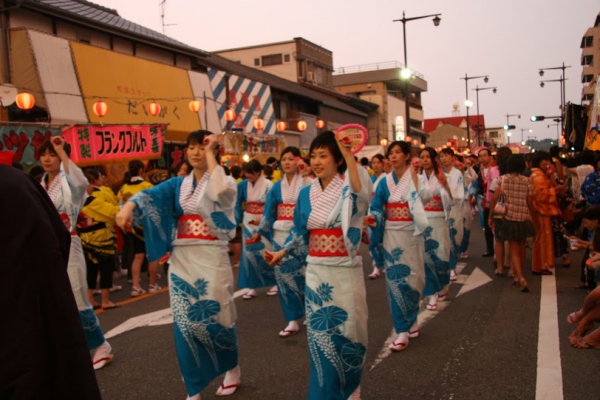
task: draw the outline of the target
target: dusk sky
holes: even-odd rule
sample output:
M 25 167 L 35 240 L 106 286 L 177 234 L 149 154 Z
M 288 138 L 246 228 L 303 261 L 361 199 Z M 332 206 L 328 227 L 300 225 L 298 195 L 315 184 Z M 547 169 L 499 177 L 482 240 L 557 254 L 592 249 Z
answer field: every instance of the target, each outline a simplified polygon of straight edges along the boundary
M 532 114 L 551 116 L 559 114 L 560 98 L 560 82 L 549 82 L 541 89 L 540 80 L 560 79 L 561 70 L 547 71 L 542 79 L 538 73 L 538 69 L 567 65 L 566 102 L 581 103 L 581 39 L 586 30 L 592 26 L 600 9 L 600 0 L 559 1 L 555 0 L 507 0 L 503 1 L 439 0 L 402 2 L 390 0 L 307 0 L 295 2 L 276 0 L 215 2 L 198 0 L 166 0 L 165 24 L 175 24 L 166 28 L 166 34 L 189 45 L 209 51 L 290 40 L 296 37 L 302 37 L 333 51 L 334 68 L 392 61 L 403 62 L 402 23 L 391 20 L 401 18 L 403 9 L 408 17 L 442 13 L 440 26 L 435 28 L 430 18 L 407 22 L 408 66 L 424 75 L 430 89 L 422 96 L 425 118 L 445 117 L 452 115 L 452 104 L 459 101 L 461 114 L 465 114 L 465 82 L 459 77 L 489 75 L 488 84 L 481 79 L 469 80 L 469 97 L 475 104 L 475 87 L 498 87 L 497 93 L 487 90 L 479 92 L 480 113 L 485 115 L 487 128 L 506 124 L 506 114 L 520 114 L 522 118 L 511 117 L 510 123 L 516 126 L 512 142 L 521 141 L 521 129 L 533 129 L 533 133 L 524 132 L 524 140 L 530 135 L 538 139 L 557 138 L 556 126 L 547 126 L 553 121 L 529 122 Z M 122 17 L 162 33 L 160 0 L 91 0 L 96 3 L 117 10 Z M 476 114 L 475 105 L 470 113 Z

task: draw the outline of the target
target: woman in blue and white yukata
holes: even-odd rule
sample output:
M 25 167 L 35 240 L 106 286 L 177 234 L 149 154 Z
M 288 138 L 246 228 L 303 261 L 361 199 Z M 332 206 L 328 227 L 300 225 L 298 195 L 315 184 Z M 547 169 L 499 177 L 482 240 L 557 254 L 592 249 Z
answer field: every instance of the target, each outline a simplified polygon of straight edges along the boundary
M 454 167 L 455 159 L 454 151 L 450 148 L 441 149 L 440 156 L 440 162 L 446 175 L 447 184 L 450 189 L 452 197 L 452 204 L 450 208 L 448 220 L 451 241 L 450 264 L 450 281 L 456 281 L 456 272 L 455 272 L 460 255 L 460 251 L 464 232 L 463 225 L 463 204 L 465 197 L 465 190 L 463 172 Z
M 372 183 L 366 170 L 357 165 L 351 150 L 343 141 L 347 134 L 328 131 L 317 136 L 310 145 L 310 164 L 317 178 L 311 186 L 301 189 L 294 215 L 294 226 L 283 250 L 273 254 L 270 263 L 274 265 L 287 254 L 306 260 L 306 300 L 307 328 L 310 359 L 310 377 L 308 398 L 312 400 L 340 400 L 360 398 L 360 385 L 367 344 L 367 320 L 368 314 L 362 264 L 362 259 L 358 254 L 364 217 L 371 197 Z
M 228 254 L 228 243 L 235 235 L 234 209 L 236 200 L 237 188 L 234 179 L 226 176 L 216 157 L 218 150 L 217 137 L 208 131 L 200 130 L 191 133 L 187 140 L 187 157 L 194 170 L 186 177 L 174 177 L 152 188 L 137 194 L 126 203 L 116 217 L 117 223 L 123 230 L 132 224 L 133 218 L 143 226 L 147 248 L 148 259 L 154 262 L 171 250 L 169 274 L 170 298 L 174 321 L 175 346 L 181 372 L 189 399 L 199 400 L 201 391 L 216 377 L 226 372 L 225 378 L 217 392 L 219 396 L 232 395 L 240 385 L 240 370 L 238 366 L 238 351 L 235 321 L 236 313 L 233 296 L 233 275 Z
M 281 152 L 280 163 L 283 173 L 283 178 L 275 183 L 267 195 L 263 217 L 259 226 L 258 232 L 254 234 L 253 238 L 259 240 L 261 236 L 271 244 L 275 251 L 281 250 L 293 226 L 293 217 L 300 189 L 305 186 L 310 186 L 313 182 L 311 178 L 303 178 L 299 172 L 298 163 L 300 159 L 300 150 L 295 147 L 287 147 Z M 305 314 L 304 297 L 305 287 L 305 260 L 293 257 L 288 255 L 282 260 L 281 265 L 275 267 L 275 273 L 281 306 L 285 319 L 289 324 L 279 333 L 279 337 L 288 337 L 298 332 L 300 328 L 298 322 Z
M 71 235 L 71 243 L 67 271 L 82 323 L 83 328 L 90 351 L 95 350 L 92 362 L 95 370 L 99 369 L 111 362 L 113 358 L 111 345 L 104 339 L 104 334 L 89 299 L 86 272 L 87 268 L 80 238 L 76 233 L 76 224 L 79 213 L 83 206 L 87 194 L 86 190 L 89 184 L 81 169 L 72 162 L 69 157 L 70 147 L 61 136 L 56 136 L 45 142 L 39 147 L 40 161 L 45 172 L 40 183 L 46 190 Z
M 371 163 L 371 167 L 374 173 L 371 177 L 373 184 L 373 190 L 372 197 L 376 189 L 380 182 L 384 180 L 387 174 L 384 170 L 384 161 L 387 161 L 383 155 L 379 154 L 375 154 L 372 158 Z M 377 279 L 380 275 L 380 268 L 384 268 L 383 264 L 378 266 L 371 250 L 370 251 L 372 259 L 373 268 L 372 273 L 368 275 L 369 279 Z M 371 236 L 371 229 L 369 228 L 369 224 L 370 220 L 365 221 L 370 239 Z M 369 243 L 369 248 L 371 248 L 372 240 Z M 377 244 L 380 246 L 382 244 Z
M 427 196 L 424 200 L 424 209 L 430 226 L 424 230 L 425 260 L 425 273 L 426 281 L 422 296 L 430 298 L 426 308 L 430 310 L 437 310 L 437 302 L 445 299 L 450 281 L 450 267 L 449 263 L 451 244 L 447 219 L 452 202 L 450 191 L 443 172 L 440 172 L 437 162 L 437 152 L 431 147 L 426 147 L 419 152 L 420 163 L 422 168 L 421 178 L 425 183 Z
M 416 338 L 419 333 L 417 319 L 421 297 L 425 284 L 424 251 L 424 239 L 423 234 L 428 226 L 428 222 L 421 197 L 426 197 L 425 184 L 417 175 L 418 166 L 411 168 L 411 150 L 409 142 L 395 141 L 388 146 L 388 158 L 394 169 L 377 188 L 371 204 L 371 212 L 375 219 L 371 239 L 374 244 L 382 243 L 381 247 L 374 247 L 378 265 L 385 264 L 388 299 L 395 331 L 398 336 L 389 346 L 392 351 L 402 351 L 408 346 L 409 338 Z
M 278 295 L 274 268 L 265 261 L 262 255 L 264 251 L 272 249 L 269 242 L 260 240 L 252 243 L 246 243 L 258 239 L 253 235 L 257 232 L 263 213 L 268 193 L 274 184 L 262 175 L 263 168 L 259 161 L 254 159 L 243 165 L 246 179 L 239 183 L 235 210 L 236 224 L 242 223 L 242 255 L 240 259 L 237 287 L 251 289 L 241 297 L 247 301 L 257 297 L 257 289 L 268 286 L 272 286 L 266 295 L 273 296 Z

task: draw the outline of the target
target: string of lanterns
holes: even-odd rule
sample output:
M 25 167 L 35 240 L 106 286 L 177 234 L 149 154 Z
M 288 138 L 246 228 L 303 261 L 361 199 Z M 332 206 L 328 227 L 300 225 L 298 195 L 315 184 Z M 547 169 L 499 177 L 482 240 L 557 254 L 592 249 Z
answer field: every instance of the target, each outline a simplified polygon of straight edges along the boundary
M 17 107 L 23 110 L 29 110 L 33 108 L 35 104 L 35 98 L 31 93 L 25 92 L 17 94 L 15 101 Z M 109 111 L 109 106 L 104 100 L 97 100 L 92 107 L 92 111 L 99 117 L 104 117 Z M 146 105 L 146 110 L 150 116 L 155 116 L 160 115 L 161 107 L 159 103 L 154 101 Z M 196 99 L 189 102 L 189 109 L 193 112 L 199 112 L 202 108 L 202 103 Z M 259 117 L 255 117 L 253 124 L 254 128 L 258 131 L 263 130 L 265 125 L 263 119 Z M 234 121 L 237 116 L 234 110 L 230 108 L 225 111 L 225 119 L 229 122 Z M 298 131 L 302 132 L 306 130 L 307 124 L 304 120 L 299 120 L 296 127 Z M 276 125 L 278 131 L 285 131 L 288 127 L 286 121 L 279 121 Z M 315 124 L 318 129 L 325 128 L 326 122 L 321 119 L 317 119 Z

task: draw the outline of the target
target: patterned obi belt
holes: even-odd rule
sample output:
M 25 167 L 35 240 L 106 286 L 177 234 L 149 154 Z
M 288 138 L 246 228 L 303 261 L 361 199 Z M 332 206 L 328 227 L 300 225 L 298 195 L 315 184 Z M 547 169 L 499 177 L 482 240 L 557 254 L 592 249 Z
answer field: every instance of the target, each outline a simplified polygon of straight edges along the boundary
M 425 204 L 424 205 L 424 210 L 427 212 L 443 212 L 444 210 L 442 200 L 440 196 L 434 196 L 432 200 L 431 200 Z
M 263 214 L 264 208 L 264 203 L 253 202 L 250 202 L 246 203 L 246 209 L 245 211 L 250 214 L 261 215 Z
M 277 220 L 284 220 L 289 221 L 293 220 L 295 204 L 278 204 L 277 209 Z
M 177 235 L 177 239 L 188 239 L 211 240 L 218 240 L 218 238 L 211 235 L 209 225 L 198 215 L 184 215 L 178 218 Z
M 413 220 L 410 212 L 409 203 L 387 203 L 385 207 L 386 209 L 386 218 L 388 221 L 399 222 L 412 222 Z
M 70 217 L 66 214 L 60 214 L 60 217 L 66 227 L 69 231 L 72 237 L 77 235 L 77 232 L 75 231 L 71 231 L 71 221 Z
M 315 257 L 333 257 L 348 256 L 347 250 L 344 243 L 344 236 L 341 228 L 336 228 L 332 229 L 316 229 L 310 231 L 309 248 L 309 255 Z

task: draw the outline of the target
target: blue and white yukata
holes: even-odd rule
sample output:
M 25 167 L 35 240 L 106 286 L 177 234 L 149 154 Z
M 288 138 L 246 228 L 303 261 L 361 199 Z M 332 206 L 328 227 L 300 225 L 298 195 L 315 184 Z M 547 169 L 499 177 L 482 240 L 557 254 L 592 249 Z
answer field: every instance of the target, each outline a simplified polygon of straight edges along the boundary
M 268 286 L 274 286 L 276 283 L 274 267 L 269 265 L 263 258 L 263 250 L 272 251 L 269 241 L 261 240 L 260 242 L 247 245 L 246 241 L 252 237 L 259 229 L 259 225 L 253 225 L 248 222 L 262 218 L 268 193 L 274 184 L 261 175 L 255 183 L 251 184 L 247 179 L 242 181 L 238 185 L 237 201 L 235 211 L 236 223 L 243 223 L 242 228 L 242 255 L 240 258 L 237 287 L 244 288 L 255 289 Z M 245 209 L 242 207 L 245 202 Z
M 377 246 L 381 247 L 383 243 L 374 244 L 372 238 L 371 239 L 372 234 L 372 230 L 370 226 L 368 226 L 367 229 L 370 241 L 368 246 L 371 257 L 374 265 L 379 269 L 383 269 L 385 265 L 377 265 L 377 257 L 375 257 L 374 252 L 373 248 Z M 383 180 L 384 183 L 387 175 L 386 173 L 382 173 L 373 183 L 372 195 L 372 199 L 375 194 L 375 192 L 378 186 Z M 370 209 L 367 215 L 371 215 Z M 377 251 L 381 252 L 382 250 L 381 248 Z M 379 260 L 382 261 L 383 259 Z
M 424 232 L 425 260 L 425 274 L 426 278 L 425 287 L 422 294 L 424 296 L 431 296 L 442 291 L 445 286 L 449 284 L 450 274 L 450 266 L 449 262 L 451 245 L 447 220 L 452 201 L 449 195 L 434 173 L 428 176 L 424 170 L 420 177 L 425 183 L 425 192 L 426 196 L 422 199 L 424 203 L 424 208 L 429 225 Z
M 362 264 L 362 259 L 358 254 L 364 217 L 370 200 L 372 183 L 367 172 L 358 167 L 362 189 L 359 194 L 353 192 L 348 173 L 336 176 L 323 191 L 319 179 L 315 180 L 311 186 L 301 189 L 294 215 L 294 226 L 284 248 L 291 255 L 299 258 L 306 257 L 306 308 L 308 341 L 310 356 L 310 379 L 308 396 L 309 400 L 346 400 L 360 385 L 367 344 L 367 322 L 368 314 Z
M 449 214 L 448 222 L 451 241 L 450 264 L 450 268 L 453 272 L 455 270 L 460 256 L 460 252 L 463 236 L 463 204 L 465 196 L 465 191 L 464 180 L 462 172 L 456 168 L 452 167 L 450 172 L 445 172 L 448 186 L 450 189 L 452 196 L 452 203 Z
M 41 184 L 46 190 L 71 235 L 70 251 L 67 270 L 70 282 L 79 312 L 89 349 L 95 349 L 105 342 L 103 331 L 89 301 L 86 274 L 86 265 L 80 237 L 76 233 L 77 218 L 87 196 L 86 190 L 89 184 L 81 169 L 69 160 L 69 173 L 67 174 L 61 162 L 59 173 L 47 188 L 46 181 L 47 173 L 42 177 Z
M 382 243 L 382 247 L 374 247 L 377 265 L 385 265 L 388 300 L 396 333 L 408 332 L 417 320 L 421 295 L 425 285 L 424 248 L 424 241 L 423 234 L 427 227 L 428 223 L 421 197 L 426 197 L 424 190 L 425 184 L 419 178 L 419 188 L 415 187 L 411 172 L 408 168 L 400 180 L 394 171 L 378 186 L 371 204 L 371 213 L 375 217 L 377 226 L 373 228 L 372 241 L 376 243 Z
M 169 275 L 170 301 L 173 312 L 176 353 L 187 392 L 190 397 L 202 391 L 213 379 L 238 365 L 238 351 L 235 321 L 236 311 L 233 296 L 233 275 L 228 254 L 228 243 L 235 235 L 234 209 L 236 200 L 237 187 L 234 179 L 225 175 L 222 167 L 217 166 L 210 175 L 207 171 L 198 183 L 191 172 L 187 177 L 174 177 L 152 188 L 136 194 L 131 200 L 137 205 L 133 219 L 143 226 L 149 261 L 157 260 L 172 249 L 170 260 Z
M 300 174 L 296 174 L 293 180 L 289 182 L 287 176 L 283 176 L 281 180 L 276 182 L 268 193 L 265 205 L 263 217 L 259 226 L 259 232 L 261 236 L 271 243 L 275 251 L 281 250 L 290 234 L 293 224 L 294 211 L 300 190 L 304 186 L 312 184 L 311 178 L 303 179 Z M 305 260 L 286 255 L 281 262 L 281 266 L 275 267 L 275 277 L 277 282 L 278 294 L 285 320 L 289 322 L 298 320 L 305 315 L 304 299 L 305 285 Z
M 460 253 L 467 253 L 469 244 L 474 211 L 470 201 L 470 196 L 472 193 L 472 188 L 477 179 L 477 174 L 471 166 L 467 166 L 467 170 L 463 174 L 465 190 L 465 196 L 463 204 L 463 236 L 460 248 Z

